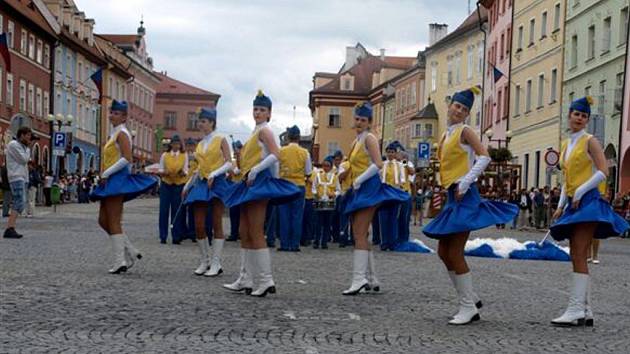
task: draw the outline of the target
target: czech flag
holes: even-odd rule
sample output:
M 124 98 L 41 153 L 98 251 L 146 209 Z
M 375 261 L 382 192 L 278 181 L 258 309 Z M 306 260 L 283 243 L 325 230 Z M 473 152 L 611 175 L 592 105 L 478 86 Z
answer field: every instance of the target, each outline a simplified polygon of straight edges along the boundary
M 95 84 L 99 93 L 99 102 L 101 102 L 102 94 L 102 68 L 100 68 L 90 76 L 90 78 Z
M 6 67 L 7 72 L 11 72 L 11 63 L 9 50 L 7 38 L 7 34 L 6 33 L 2 33 L 1 35 L 0 33 L 0 54 L 4 60 Z

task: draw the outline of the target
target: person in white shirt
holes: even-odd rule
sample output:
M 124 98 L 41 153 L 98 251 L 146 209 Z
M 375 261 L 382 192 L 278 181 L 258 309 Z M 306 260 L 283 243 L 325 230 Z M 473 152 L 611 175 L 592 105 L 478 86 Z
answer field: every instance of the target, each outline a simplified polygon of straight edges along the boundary
M 20 127 L 17 132 L 17 139 L 10 142 L 6 148 L 7 174 L 11 190 L 12 202 L 8 223 L 3 236 L 5 238 L 20 238 L 24 237 L 15 230 L 17 218 L 24 210 L 26 202 L 26 189 L 29 179 L 28 167 L 27 167 L 30 157 L 30 146 L 32 142 L 32 132 L 30 128 L 26 127 Z

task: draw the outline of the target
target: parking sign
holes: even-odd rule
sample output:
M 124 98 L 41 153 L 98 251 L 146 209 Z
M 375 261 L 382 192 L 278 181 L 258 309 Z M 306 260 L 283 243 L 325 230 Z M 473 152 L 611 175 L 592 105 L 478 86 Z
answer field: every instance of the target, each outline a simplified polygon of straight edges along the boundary
M 65 149 L 66 145 L 66 137 L 65 133 L 61 132 L 55 132 L 53 136 L 53 145 L 54 149 L 57 149 L 61 150 Z
M 418 159 L 421 160 L 429 160 L 430 156 L 430 144 L 428 143 L 427 143 L 422 142 L 418 143 Z

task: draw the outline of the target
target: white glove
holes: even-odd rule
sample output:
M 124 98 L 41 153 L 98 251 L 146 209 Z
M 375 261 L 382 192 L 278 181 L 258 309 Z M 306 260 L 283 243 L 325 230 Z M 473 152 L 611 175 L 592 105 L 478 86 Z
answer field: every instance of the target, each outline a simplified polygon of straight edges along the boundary
M 253 167 L 250 171 L 248 175 L 248 181 L 252 181 L 256 179 L 257 174 L 272 166 L 272 165 L 278 161 L 277 157 L 273 154 L 269 154 L 268 156 L 259 163 Z
M 122 157 L 102 173 L 102 178 L 108 178 L 112 175 L 118 172 L 129 165 L 129 161 L 126 158 Z
M 218 176 L 222 175 L 226 173 L 232 168 L 232 164 L 230 161 L 226 161 L 222 166 L 215 170 L 211 172 L 208 176 L 208 178 L 214 178 Z
M 233 173 L 236 175 L 240 174 L 240 169 L 237 167 L 236 166 L 233 170 Z
M 606 177 L 604 173 L 599 170 L 593 174 L 589 180 L 588 180 L 577 188 L 573 197 L 575 202 L 581 199 L 583 195 L 592 189 L 597 188 L 600 183 L 606 180 Z
M 358 190 L 362 184 L 370 178 L 378 173 L 379 169 L 376 165 L 372 163 L 366 170 L 353 181 L 353 189 Z
M 480 155 L 482 156 L 478 156 L 475 163 L 468 173 L 458 181 L 458 190 L 459 194 L 465 194 L 469 188 L 475 181 L 483 172 L 491 161 L 491 157 Z
M 197 181 L 199 174 L 197 170 L 185 185 L 183 189 L 184 192 L 188 192 L 193 185 Z
M 564 184 L 561 189 L 561 192 L 559 200 L 558 207 L 560 209 L 564 209 L 565 206 L 567 202 L 567 199 L 566 188 Z

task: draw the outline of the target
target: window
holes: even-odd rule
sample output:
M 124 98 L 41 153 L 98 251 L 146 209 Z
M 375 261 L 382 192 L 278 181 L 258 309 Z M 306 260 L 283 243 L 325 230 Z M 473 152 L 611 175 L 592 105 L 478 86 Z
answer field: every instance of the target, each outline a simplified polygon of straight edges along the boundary
M 521 24 L 518 28 L 518 40 L 517 45 L 518 43 L 517 50 L 517 51 L 521 51 L 523 46 L 524 32 L 523 26 Z
M 79 62 L 78 65 L 78 71 L 77 73 L 78 77 L 78 81 L 82 83 L 83 81 L 83 77 L 82 62 Z
M 433 136 L 433 124 L 429 123 L 428 123 L 424 125 L 424 130 L 426 134 L 427 137 L 429 137 Z
M 495 122 L 499 123 L 502 115 L 502 90 L 499 90 L 497 93 L 496 112 Z
M 558 4 L 555 4 L 554 13 L 554 32 L 560 29 L 560 24 L 561 14 L 560 3 L 556 3 Z
M 457 84 L 460 84 L 461 82 L 461 60 L 462 54 L 461 52 L 457 52 L 455 58 L 455 80 Z
M 477 127 L 479 127 L 481 119 L 481 112 L 479 111 L 476 112 L 475 125 Z
M 472 79 L 473 75 L 474 57 L 473 47 L 469 45 L 467 53 L 467 80 L 468 80 Z
M 49 111 L 49 107 L 50 103 L 49 98 L 49 93 L 48 91 L 44 91 L 43 94 L 43 117 L 46 118 L 47 114 Z
M 423 137 L 422 132 L 422 124 L 418 123 L 416 123 L 414 129 L 414 138 L 421 138 Z
M 28 111 L 29 113 L 34 114 L 35 112 L 35 99 L 34 101 L 35 95 L 34 88 L 33 84 L 28 84 Z
M 573 35 L 571 39 L 571 50 L 570 63 L 570 67 L 573 68 L 577 66 L 577 51 L 578 39 L 577 35 Z
M 554 103 L 556 102 L 557 88 L 557 69 L 553 68 L 551 74 L 550 94 L 550 103 Z
M 621 111 L 622 110 L 623 102 L 623 88 L 624 74 L 623 72 L 616 74 L 615 102 L 614 103 L 616 112 L 617 111 Z
M 41 88 L 37 87 L 36 90 L 35 110 L 35 115 L 39 117 L 42 117 L 42 92 Z
M 598 114 L 603 115 L 604 115 L 605 102 L 606 84 L 606 80 L 602 80 L 601 82 L 600 80 L 599 91 L 599 98 L 597 104 L 597 106 Z
M 339 128 L 341 126 L 340 123 L 340 108 L 338 107 L 330 107 L 329 109 L 328 122 L 328 126 L 331 127 Z
M 77 120 L 78 120 L 77 128 L 81 130 L 84 130 L 85 128 L 85 118 L 83 112 L 83 106 L 80 102 L 79 104 L 78 107 L 77 115 L 78 114 Z
M 41 40 L 37 40 L 36 56 L 36 60 L 39 64 L 43 64 L 43 43 Z
M 628 30 L 629 22 L 629 7 L 624 7 L 620 12 L 620 22 L 619 45 L 624 45 L 627 41 Z
M 6 98 L 6 104 L 9 106 L 13 106 L 14 102 L 13 101 L 13 76 L 12 74 L 7 72 L 6 77 L 7 77 Z
M 503 106 L 504 108 L 502 118 L 506 119 L 508 118 L 509 108 L 509 82 L 505 84 L 504 89 L 504 93 L 503 95 L 504 99 Z
M 547 11 L 546 11 L 542 13 L 541 26 L 541 39 L 546 38 L 547 36 L 547 20 L 548 14 L 547 16 Z
M 327 143 L 328 153 L 327 155 L 333 155 L 336 151 L 340 150 L 339 144 L 338 143 L 333 141 L 334 142 L 329 142 Z
M 411 105 L 416 105 L 417 97 L 417 87 L 415 82 L 414 81 L 411 85 L 410 90 L 411 90 L 410 95 Z
M 348 78 L 344 78 L 343 81 L 343 90 L 351 90 L 351 80 Z
M 538 78 L 538 97 L 537 108 L 541 108 L 545 105 L 543 104 L 544 90 L 544 74 L 540 74 Z
M 50 47 L 48 44 L 44 44 L 44 66 L 46 69 L 50 69 Z
M 435 63 L 433 63 L 431 69 L 431 91 L 433 92 L 437 90 L 437 64 Z
M 24 55 L 27 55 L 28 49 L 28 36 L 26 30 L 22 29 L 21 31 L 20 46 L 20 53 Z
M 482 72 L 484 63 L 484 47 L 483 42 L 479 42 L 477 45 L 478 52 L 477 55 L 477 72 L 480 73 Z
M 602 44 L 601 53 L 604 54 L 610 51 L 611 41 L 611 17 L 607 17 L 604 21 L 603 23 Z
M 500 38 L 500 51 L 499 56 L 500 54 L 500 60 L 503 61 L 504 57 L 505 34 L 503 33 L 502 33 Z
M 529 154 L 525 154 L 524 157 L 524 171 L 523 176 L 524 178 L 523 185 L 525 189 L 528 189 L 529 166 Z
M 569 98 L 568 103 L 570 106 L 570 103 L 574 101 L 575 97 L 575 92 L 570 92 L 569 94 Z
M 540 167 L 541 157 L 541 153 L 540 151 L 536 151 L 535 154 L 535 177 L 534 175 L 535 181 L 535 186 L 538 187 L 539 187 Z
M 34 35 L 29 35 L 28 48 L 28 56 L 30 59 L 35 60 L 35 39 Z
M 514 116 L 518 116 L 520 113 L 520 101 L 521 91 L 521 87 L 520 85 L 516 85 L 514 103 Z
M 591 96 L 591 86 L 587 86 L 586 88 L 585 86 L 584 95 L 585 96 Z
M 198 122 L 196 113 L 194 112 L 189 112 L 187 115 L 187 130 L 198 130 L 197 123 Z
M 453 83 L 453 60 L 452 56 L 449 56 L 447 59 L 447 83 L 449 87 L 451 87 Z
M 7 32 L 8 36 L 7 41 L 8 39 L 8 44 L 9 48 L 14 48 L 14 30 L 15 32 L 14 25 L 15 27 L 14 22 L 10 21 L 8 21 L 8 25 Z
M 165 129 L 175 129 L 176 127 L 176 118 L 177 112 L 167 111 L 165 113 L 165 121 L 164 126 L 165 124 Z
M 108 87 L 107 92 L 108 90 L 108 96 L 113 97 L 112 93 L 113 89 L 113 79 L 110 75 L 108 82 Z
M 506 57 L 508 57 L 509 58 L 511 50 L 512 38 L 512 34 L 511 30 L 512 30 L 511 26 L 507 28 L 507 32 L 505 48 Z
M 527 82 L 526 93 L 526 100 L 525 113 L 527 113 L 531 111 L 531 104 L 532 84 L 532 80 L 528 80 Z
M 534 45 L 535 31 L 535 19 L 531 19 L 530 21 L 529 34 L 529 46 L 530 46 Z
M 20 80 L 19 97 L 19 110 L 22 111 L 26 111 L 26 83 L 24 80 Z
M 593 25 L 588 28 L 588 39 L 587 56 L 587 60 L 594 58 L 595 54 L 595 26 Z

